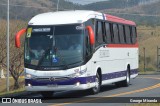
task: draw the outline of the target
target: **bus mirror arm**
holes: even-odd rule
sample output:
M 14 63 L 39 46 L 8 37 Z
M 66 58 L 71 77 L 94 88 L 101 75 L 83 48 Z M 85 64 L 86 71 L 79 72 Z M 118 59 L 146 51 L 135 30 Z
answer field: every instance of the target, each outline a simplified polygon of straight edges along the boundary
M 15 46 L 18 48 L 20 48 L 20 39 L 23 34 L 26 33 L 26 29 L 21 29 L 20 31 L 16 33 L 15 38 Z
M 86 29 L 88 30 L 90 43 L 92 46 L 96 43 L 95 42 L 94 32 L 91 26 L 87 26 Z

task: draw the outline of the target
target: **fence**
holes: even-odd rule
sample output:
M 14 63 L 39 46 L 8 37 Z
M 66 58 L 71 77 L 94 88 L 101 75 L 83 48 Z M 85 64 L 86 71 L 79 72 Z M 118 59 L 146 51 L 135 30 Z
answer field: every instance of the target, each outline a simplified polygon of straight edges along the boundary
M 138 29 L 138 33 L 139 47 L 139 61 L 140 71 L 158 71 L 160 67 L 159 68 L 160 59 L 160 55 L 159 57 L 160 53 L 160 27 L 158 26 L 155 27 L 151 26 L 138 26 L 137 31 Z
M 149 55 L 151 54 L 147 54 L 149 50 L 150 49 L 145 49 L 147 48 L 143 47 L 143 51 L 140 52 L 144 52 L 140 55 L 139 54 L 139 59 L 140 71 L 145 71 L 143 72 L 152 71 L 160 71 L 160 47 L 157 46 L 156 50 L 157 49 L 156 55 L 154 56 Z

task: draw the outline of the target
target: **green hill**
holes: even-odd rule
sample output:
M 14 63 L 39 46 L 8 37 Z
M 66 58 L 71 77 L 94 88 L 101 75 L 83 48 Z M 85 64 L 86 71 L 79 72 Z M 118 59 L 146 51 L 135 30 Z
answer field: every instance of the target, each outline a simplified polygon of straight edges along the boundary
M 38 14 L 46 12 L 55 11 L 56 11 L 57 5 L 57 0 L 10 0 L 10 18 L 13 19 L 27 20 L 27 21 L 32 17 Z M 66 1 L 64 0 L 60 0 L 59 5 L 59 10 L 66 10 L 71 9 L 73 10 L 76 6 L 78 9 L 79 5 L 75 4 L 74 4 L 71 2 Z M 0 3 L 0 20 L 1 18 L 6 19 L 7 11 L 7 0 L 1 0 Z

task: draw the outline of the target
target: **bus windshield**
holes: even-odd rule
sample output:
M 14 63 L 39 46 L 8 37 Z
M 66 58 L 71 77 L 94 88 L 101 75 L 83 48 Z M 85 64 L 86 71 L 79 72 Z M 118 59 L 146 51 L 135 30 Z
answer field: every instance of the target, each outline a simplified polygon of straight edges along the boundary
M 27 63 L 28 67 L 30 64 L 32 67 L 36 67 L 38 69 L 39 67 L 43 68 L 52 67 L 66 67 L 69 65 L 84 61 L 83 60 L 83 24 L 76 24 L 74 25 L 53 26 L 29 26 L 27 30 L 26 38 L 25 43 L 25 66 Z

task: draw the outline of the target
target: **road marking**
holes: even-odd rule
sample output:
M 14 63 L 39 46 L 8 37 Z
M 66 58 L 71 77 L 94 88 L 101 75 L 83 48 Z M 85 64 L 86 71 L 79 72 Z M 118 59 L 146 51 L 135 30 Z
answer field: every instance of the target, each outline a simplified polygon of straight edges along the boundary
M 114 94 L 107 96 L 102 96 L 102 98 L 98 98 L 100 97 L 90 99 L 75 101 L 66 103 L 54 104 L 48 106 L 61 106 L 70 104 L 79 103 L 91 101 L 101 99 L 104 97 L 114 97 L 126 95 L 136 93 L 142 92 L 154 89 L 159 88 L 160 88 L 160 83 L 157 84 L 149 87 L 148 87 L 136 90 L 128 92 L 118 93 L 120 94 Z M 140 78 L 146 78 L 160 80 L 160 78 L 148 77 L 137 77 Z

